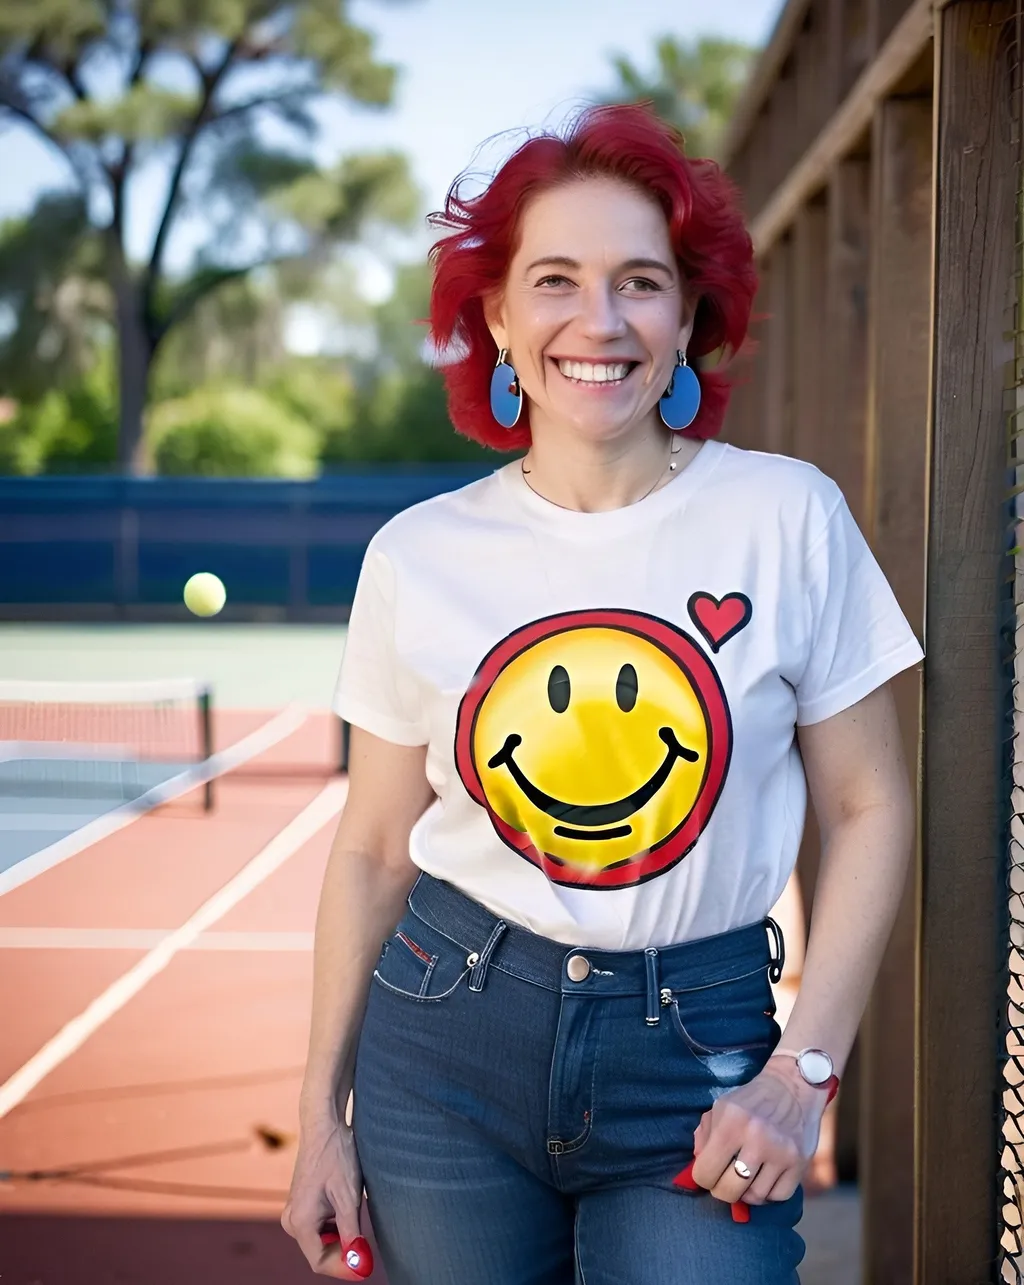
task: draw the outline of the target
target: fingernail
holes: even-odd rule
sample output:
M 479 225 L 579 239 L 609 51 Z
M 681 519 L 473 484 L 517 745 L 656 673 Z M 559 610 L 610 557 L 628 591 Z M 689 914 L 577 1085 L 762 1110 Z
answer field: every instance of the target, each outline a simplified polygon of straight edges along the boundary
M 319 1233 L 322 1245 L 326 1247 L 330 1245 L 340 1243 L 340 1235 L 338 1231 L 336 1223 L 332 1220 L 327 1220 L 320 1226 Z
M 357 1237 L 347 1245 L 343 1247 L 342 1254 L 343 1260 L 347 1268 L 361 1278 L 367 1278 L 373 1273 L 374 1267 L 372 1251 L 368 1242 L 362 1237 Z
M 687 1191 L 694 1192 L 701 1190 L 700 1186 L 693 1180 L 692 1173 L 695 1161 L 690 1161 L 676 1176 L 673 1181 L 673 1185 L 680 1187 Z
M 732 1218 L 735 1223 L 748 1223 L 750 1219 L 750 1212 L 749 1207 L 744 1201 L 732 1202 L 731 1209 Z

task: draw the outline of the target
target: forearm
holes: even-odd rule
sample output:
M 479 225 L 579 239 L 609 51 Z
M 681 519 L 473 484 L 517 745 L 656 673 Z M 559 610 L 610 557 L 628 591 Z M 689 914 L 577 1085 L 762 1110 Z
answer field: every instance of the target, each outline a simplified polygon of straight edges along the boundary
M 811 917 L 811 927 L 799 992 L 781 1042 L 789 1050 L 815 1046 L 829 1051 L 840 1075 L 845 1065 L 882 958 L 904 889 L 913 833 L 912 807 L 909 797 L 863 810 L 835 825 L 824 844 Z
M 406 898 L 418 872 L 406 857 L 388 862 L 379 855 L 347 847 L 343 830 L 339 832 L 325 874 L 317 916 L 314 944 L 314 972 L 310 1039 L 300 1103 L 301 1120 L 322 1119 L 326 1113 L 339 1112 L 351 1089 L 357 1045 L 371 977 L 383 943 L 401 918 Z

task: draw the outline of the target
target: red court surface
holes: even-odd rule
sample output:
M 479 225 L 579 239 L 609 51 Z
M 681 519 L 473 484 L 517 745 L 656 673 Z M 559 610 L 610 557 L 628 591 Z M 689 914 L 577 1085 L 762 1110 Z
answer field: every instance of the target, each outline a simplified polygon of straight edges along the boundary
M 204 815 L 199 791 L 171 802 L 0 897 L 0 993 L 4 995 L 0 1066 L 0 1151 L 0 1226 L 0 1282 L 4 1285 L 295 1285 L 315 1278 L 277 1221 L 290 1178 L 301 1070 L 305 1054 L 312 967 L 311 939 L 319 887 L 344 788 L 337 775 L 336 725 L 328 715 L 316 713 L 280 744 L 216 782 L 216 811 Z M 280 863 L 131 995 L 94 1019 L 84 1040 L 66 1040 L 51 1069 L 12 1106 L 9 1093 L 17 1071 L 134 966 L 298 819 L 326 787 L 328 807 L 317 803 L 308 837 L 293 826 L 276 846 Z M 225 711 L 218 717 L 218 745 L 230 744 L 272 715 Z

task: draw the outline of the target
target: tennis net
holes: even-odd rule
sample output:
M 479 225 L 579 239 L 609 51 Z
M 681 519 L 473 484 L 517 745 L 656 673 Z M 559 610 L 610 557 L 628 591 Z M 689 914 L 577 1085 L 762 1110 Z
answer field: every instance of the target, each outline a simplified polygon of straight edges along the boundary
M 97 794 L 130 801 L 174 774 L 206 760 L 212 752 L 212 693 L 208 684 L 191 679 L 151 681 L 76 682 L 16 680 L 0 680 L 0 794 L 16 795 L 30 791 L 36 796 Z M 212 806 L 211 784 L 206 784 L 206 807 Z

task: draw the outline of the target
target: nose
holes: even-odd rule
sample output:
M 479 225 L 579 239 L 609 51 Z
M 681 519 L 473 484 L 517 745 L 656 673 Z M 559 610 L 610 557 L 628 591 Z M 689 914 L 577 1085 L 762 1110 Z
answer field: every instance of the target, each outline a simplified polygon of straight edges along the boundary
M 599 341 L 620 338 L 627 333 L 627 324 L 621 312 L 619 295 L 609 283 L 595 283 L 581 292 L 583 329 L 587 337 Z

